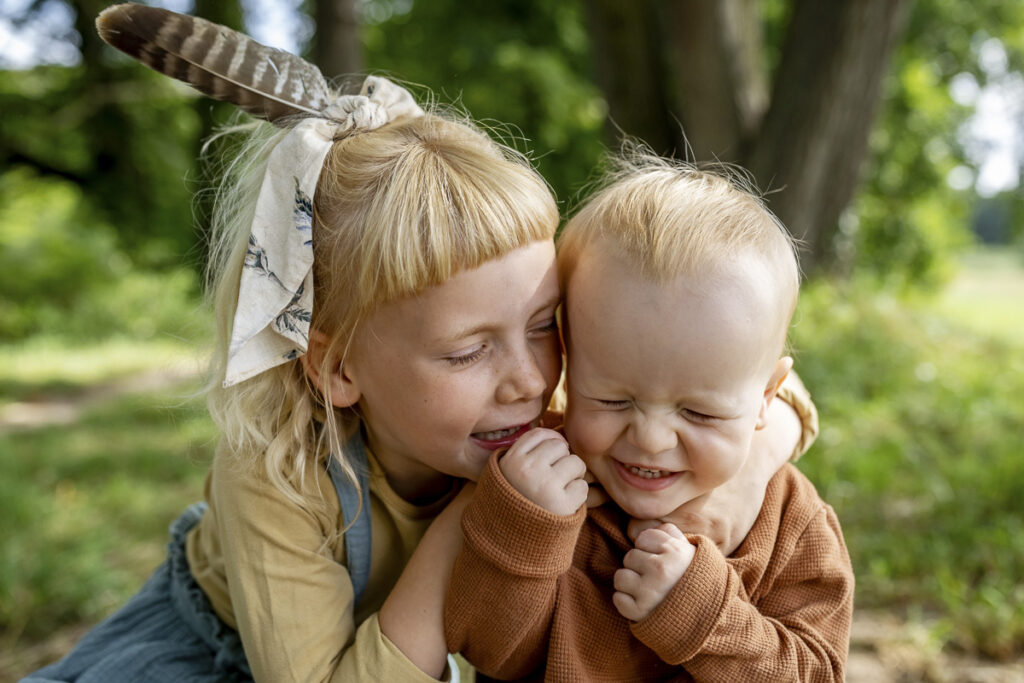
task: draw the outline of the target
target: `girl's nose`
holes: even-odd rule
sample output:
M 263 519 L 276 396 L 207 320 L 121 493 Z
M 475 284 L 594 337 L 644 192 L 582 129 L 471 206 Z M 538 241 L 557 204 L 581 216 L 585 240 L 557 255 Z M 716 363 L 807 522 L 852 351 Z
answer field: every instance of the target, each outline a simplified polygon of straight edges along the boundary
M 661 453 L 675 448 L 678 443 L 678 437 L 668 419 L 662 416 L 648 416 L 638 412 L 631 422 L 627 436 L 630 443 L 637 448 L 646 453 L 653 454 Z
M 507 367 L 497 389 L 497 400 L 501 403 L 513 403 L 517 401 L 532 400 L 542 396 L 546 388 L 545 379 L 534 354 L 529 347 L 525 347 L 514 354 Z

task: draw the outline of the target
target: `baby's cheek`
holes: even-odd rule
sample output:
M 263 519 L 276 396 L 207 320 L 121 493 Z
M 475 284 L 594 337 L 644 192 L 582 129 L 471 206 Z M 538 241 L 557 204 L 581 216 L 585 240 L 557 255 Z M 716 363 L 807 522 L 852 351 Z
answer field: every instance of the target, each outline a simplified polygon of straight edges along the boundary
M 570 411 L 566 416 L 565 433 L 571 451 L 586 461 L 607 452 L 613 440 L 610 436 L 608 425 L 604 424 L 602 420 L 593 418 L 581 413 L 574 413 Z

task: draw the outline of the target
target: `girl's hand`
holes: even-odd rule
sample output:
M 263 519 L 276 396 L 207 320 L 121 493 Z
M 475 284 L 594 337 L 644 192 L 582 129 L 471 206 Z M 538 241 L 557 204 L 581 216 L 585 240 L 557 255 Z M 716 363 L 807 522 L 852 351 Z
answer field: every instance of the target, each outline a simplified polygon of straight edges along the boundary
M 589 488 L 583 477 L 586 471 L 583 461 L 569 452 L 567 443 L 559 433 L 552 430 L 538 428 L 529 431 L 519 439 L 499 461 L 499 466 L 507 481 L 521 494 L 535 504 L 556 515 L 569 515 L 574 513 L 586 502 Z
M 643 620 L 661 603 L 690 566 L 695 553 L 695 548 L 675 525 L 666 523 L 640 532 L 635 541 L 635 548 L 628 552 L 623 561 L 624 567 L 615 573 L 613 603 L 622 616 L 633 621 Z
M 765 426 L 756 432 L 749 455 L 742 468 L 729 480 L 709 493 L 686 503 L 663 520 L 631 520 L 627 532 L 632 539 L 645 529 L 655 527 L 664 522 L 672 523 L 685 533 L 702 535 L 711 539 L 726 557 L 730 556 L 743 542 L 759 515 L 768 483 L 775 474 L 788 460 L 796 447 L 802 429 L 799 417 L 790 405 L 780 400 L 774 400 L 769 407 L 769 416 Z

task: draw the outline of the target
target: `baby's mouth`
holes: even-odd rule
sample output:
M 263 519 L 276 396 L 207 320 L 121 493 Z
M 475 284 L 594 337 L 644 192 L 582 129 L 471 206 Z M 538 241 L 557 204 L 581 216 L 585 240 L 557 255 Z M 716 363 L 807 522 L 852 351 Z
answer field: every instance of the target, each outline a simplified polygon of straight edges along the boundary
M 622 464 L 627 470 L 636 475 L 646 479 L 657 479 L 675 474 L 675 472 L 664 470 L 647 468 L 626 464 Z

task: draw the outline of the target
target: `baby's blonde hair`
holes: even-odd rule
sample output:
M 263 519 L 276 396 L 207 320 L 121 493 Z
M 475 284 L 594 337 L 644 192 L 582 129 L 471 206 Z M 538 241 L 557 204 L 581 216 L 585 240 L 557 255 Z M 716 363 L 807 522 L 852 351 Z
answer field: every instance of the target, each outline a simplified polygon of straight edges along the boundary
M 662 158 L 635 144 L 610 161 L 610 167 L 597 190 L 567 224 L 558 240 L 558 274 L 564 292 L 583 251 L 600 241 L 626 256 L 638 269 L 641 276 L 655 282 L 665 282 L 681 276 L 694 276 L 740 255 L 753 255 L 763 261 L 777 283 L 784 328 L 788 324 L 797 300 L 799 276 L 794 239 L 766 205 L 750 179 L 737 167 L 718 164 L 706 166 Z
M 326 377 L 343 357 L 358 324 L 382 304 L 409 296 L 532 242 L 552 238 L 558 224 L 558 210 L 548 187 L 524 155 L 496 142 L 468 121 L 434 112 L 420 117 L 399 119 L 373 131 L 358 131 L 335 140 L 323 166 L 314 198 L 313 236 L 315 289 L 312 327 L 331 338 L 319 374 Z M 268 154 L 282 133 L 269 133 L 263 126 L 251 144 L 251 162 L 236 169 L 236 181 L 226 188 L 215 214 L 217 233 L 213 251 L 215 315 L 220 329 L 208 396 L 209 409 L 222 432 L 222 446 L 253 464 L 261 460 L 269 481 L 299 506 L 317 506 L 321 495 L 303 490 L 308 466 L 335 454 L 354 483 L 353 470 L 341 450 L 345 438 L 359 428 L 355 410 L 338 410 L 312 387 L 299 361 L 291 361 L 234 386 L 221 388 L 243 260 L 256 196 Z

